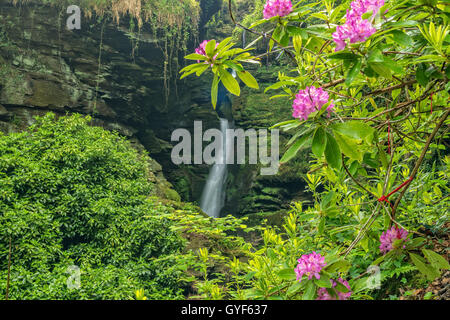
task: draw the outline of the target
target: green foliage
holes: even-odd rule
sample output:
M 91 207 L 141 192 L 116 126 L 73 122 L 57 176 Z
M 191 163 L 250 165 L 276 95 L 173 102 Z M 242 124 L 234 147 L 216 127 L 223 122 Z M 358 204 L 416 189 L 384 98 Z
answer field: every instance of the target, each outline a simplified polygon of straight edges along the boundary
M 432 223 L 438 228 L 448 222 L 448 156 L 445 152 L 448 130 L 442 130 L 448 125 L 449 75 L 449 10 L 443 1 L 388 1 L 374 16 L 370 11 L 361 17 L 370 21 L 377 31 L 364 41 L 346 44 L 345 49 L 337 52 L 332 36 L 337 26 L 343 24 L 350 1 L 341 2 L 327 1 L 320 2 L 294 1 L 294 12 L 283 17 L 258 20 L 246 27 L 248 31 L 261 35 L 251 46 L 265 38 L 270 38 L 268 52 L 257 57 L 274 54 L 291 68 L 287 73 L 278 72 L 278 81 L 267 87 L 264 92 L 277 91 L 271 99 L 284 99 L 288 110 L 298 91 L 308 86 L 320 87 L 329 93 L 330 101 L 310 114 L 307 120 L 285 120 L 272 127 L 294 132 L 280 163 L 292 160 L 302 148 L 311 149 L 313 158 L 306 180 L 314 201 L 305 210 L 301 203 L 294 203 L 281 230 L 265 229 L 262 236 L 265 243 L 248 251 L 249 262 L 239 264 L 239 272 L 235 272 L 234 280 L 224 285 L 222 296 L 239 299 L 315 299 L 319 287 L 327 288 L 330 295 L 347 290 L 340 284 L 331 289 L 328 279 L 345 278 L 349 281 L 354 299 L 387 298 L 375 292 L 370 283 L 369 266 L 380 267 L 379 280 L 383 283 L 413 272 L 426 282 L 439 277 L 442 271 L 449 268 L 448 262 L 433 250 L 430 239 L 425 239 L 419 230 L 422 223 Z M 321 252 L 328 264 L 320 273 L 320 280 L 306 279 L 296 281 L 294 271 L 298 257 L 313 251 Z M 210 65 L 215 76 L 213 89 L 221 78 L 229 92 L 239 96 L 238 86 L 219 70 L 225 60 L 214 60 L 211 52 L 205 56 L 187 56 L 188 59 L 207 61 L 187 68 L 202 68 L 199 75 Z M 379 250 L 381 232 L 394 226 L 410 231 L 407 240 L 393 239 L 392 250 L 383 256 Z M 332 100 L 334 107 L 330 115 L 325 112 Z M 205 297 L 213 296 L 210 291 Z
M 0 136 L 0 292 L 5 293 L 8 261 L 8 246 L 10 239 L 12 244 L 10 297 L 20 299 L 120 299 L 132 297 L 135 290 L 142 288 L 153 291 L 149 298 L 168 297 L 177 297 L 180 290 L 175 276 L 164 272 L 165 263 L 154 263 L 155 259 L 177 252 L 182 248 L 182 239 L 170 229 L 170 221 L 157 216 L 162 210 L 148 197 L 153 187 L 148 178 L 148 169 L 145 156 L 137 153 L 124 138 L 96 127 L 89 127 L 90 119 L 76 115 L 56 120 L 52 113 L 40 118 L 25 132 Z M 69 276 L 66 272 L 70 265 L 77 265 L 81 270 L 81 289 L 69 290 L 65 284 Z
M 181 79 L 195 72 L 198 77 L 211 67 L 214 77 L 211 90 L 211 100 L 214 108 L 216 108 L 219 82 L 222 82 L 227 90 L 236 96 L 240 96 L 240 86 L 238 82 L 226 69 L 232 69 L 245 84 L 250 88 L 259 89 L 258 83 L 252 75 L 242 67 L 242 62 L 253 63 L 258 63 L 253 56 L 248 53 L 249 49 L 231 48 L 236 44 L 230 41 L 233 39 L 229 37 L 216 44 L 215 40 L 209 41 L 205 48 L 206 55 L 201 55 L 196 53 L 187 55 L 185 58 L 191 60 L 197 60 L 198 63 L 189 65 L 180 71 L 182 74 Z

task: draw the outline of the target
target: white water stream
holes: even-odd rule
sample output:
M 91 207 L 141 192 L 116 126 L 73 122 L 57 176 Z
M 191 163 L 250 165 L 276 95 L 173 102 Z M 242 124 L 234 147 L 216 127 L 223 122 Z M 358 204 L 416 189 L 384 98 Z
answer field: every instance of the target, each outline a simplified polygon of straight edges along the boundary
M 200 206 L 205 213 L 212 217 L 219 217 L 221 209 L 222 209 L 225 203 L 225 184 L 227 176 L 227 169 L 226 158 L 228 153 L 229 155 L 234 144 L 227 140 L 227 129 L 230 129 L 230 124 L 228 120 L 220 117 L 220 129 L 222 133 L 222 150 L 219 151 L 216 157 L 216 163 L 211 168 L 201 197 Z

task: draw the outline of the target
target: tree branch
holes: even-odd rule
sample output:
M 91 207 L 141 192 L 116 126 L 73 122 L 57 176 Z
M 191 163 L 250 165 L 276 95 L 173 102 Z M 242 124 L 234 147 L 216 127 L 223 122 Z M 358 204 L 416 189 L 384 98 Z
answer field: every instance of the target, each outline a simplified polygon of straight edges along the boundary
M 409 186 L 413 180 L 415 178 L 419 168 L 424 160 L 425 156 L 432 141 L 436 135 L 441 126 L 443 125 L 448 116 L 450 112 L 450 108 L 447 109 L 447 110 L 440 119 L 439 123 L 438 123 L 433 131 L 428 138 L 423 150 L 418 160 L 415 165 L 411 174 L 409 182 L 408 182 L 402 190 L 398 198 L 397 198 L 392 210 L 392 217 L 395 218 L 395 214 L 400 202 L 402 198 L 406 192 Z

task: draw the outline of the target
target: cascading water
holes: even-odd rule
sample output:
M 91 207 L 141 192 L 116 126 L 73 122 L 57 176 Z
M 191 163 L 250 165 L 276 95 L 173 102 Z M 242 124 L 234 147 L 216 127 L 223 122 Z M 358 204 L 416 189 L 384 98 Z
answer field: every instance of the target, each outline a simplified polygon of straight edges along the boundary
M 227 139 L 227 129 L 230 129 L 232 125 L 226 118 L 220 118 L 220 129 L 222 133 L 222 147 L 216 156 L 216 163 L 211 168 L 204 188 L 202 194 L 200 206 L 205 213 L 212 217 L 218 218 L 225 203 L 225 184 L 227 176 L 227 167 L 226 160 L 227 154 L 230 154 L 230 148 L 233 148 L 233 143 Z
M 220 122 L 220 128 L 222 140 L 222 148 L 217 152 L 215 164 L 211 168 L 201 197 L 200 206 L 205 213 L 212 217 L 216 218 L 220 216 L 220 213 L 225 204 L 226 181 L 227 175 L 227 155 L 231 155 L 234 147 L 233 137 L 230 142 L 227 138 L 227 129 L 232 129 L 233 127 L 232 106 L 226 90 L 221 82 L 218 89 L 218 104 L 216 110 L 219 116 Z M 236 79 L 236 72 L 232 69 L 232 76 Z

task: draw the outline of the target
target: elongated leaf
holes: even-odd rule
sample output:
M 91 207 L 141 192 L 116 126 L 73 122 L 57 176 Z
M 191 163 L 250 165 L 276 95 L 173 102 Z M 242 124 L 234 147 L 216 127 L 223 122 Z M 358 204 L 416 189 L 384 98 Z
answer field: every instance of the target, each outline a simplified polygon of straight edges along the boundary
M 212 84 L 211 93 L 211 99 L 214 109 L 215 109 L 217 104 L 218 90 L 219 78 L 217 74 L 215 74 L 214 77 Z
M 350 292 L 349 291 L 349 289 L 344 285 L 338 281 L 336 281 L 336 287 L 335 287 L 337 291 L 344 293 Z
M 288 124 L 292 123 L 296 123 L 299 121 L 296 119 L 292 120 L 289 120 L 281 122 L 276 124 L 269 128 L 271 129 L 275 128 Z
M 285 163 L 292 159 L 297 153 L 300 149 L 306 145 L 306 143 L 310 137 L 310 134 L 306 134 L 303 136 L 294 143 L 292 145 L 284 154 L 280 161 L 280 163 Z
M 240 88 L 238 83 L 234 77 L 227 71 L 223 69 L 220 69 L 219 74 L 220 72 L 220 79 L 224 85 L 227 90 L 231 93 L 237 96 L 241 95 L 240 94 Z
M 346 260 L 342 259 L 339 260 L 333 263 L 326 267 L 326 270 L 331 273 L 338 271 L 341 272 L 345 272 L 351 267 L 351 263 Z
M 287 295 L 290 296 L 300 291 L 302 287 L 302 283 L 298 282 L 296 282 L 290 286 L 287 291 Z
M 210 66 L 207 64 L 205 64 L 203 65 L 196 70 L 196 76 L 199 76 L 205 72 Z
M 248 87 L 256 89 L 259 89 L 259 86 L 256 80 L 250 73 L 246 71 L 242 71 L 237 73 L 239 77 Z
M 315 279 L 314 282 L 318 287 L 325 288 L 330 288 L 332 287 L 332 283 L 330 279 L 327 275 L 321 274 L 320 279 Z
M 206 56 L 194 53 L 190 54 L 186 56 L 185 55 L 185 59 L 192 60 L 207 60 L 208 58 Z
M 371 62 L 373 63 L 369 63 L 369 66 L 378 74 L 388 79 L 390 79 L 392 78 L 391 69 L 384 64 L 385 63 Z
M 244 70 L 244 69 L 241 65 L 237 64 L 232 61 L 224 61 L 223 64 L 226 65 L 237 72 L 245 71 Z
M 422 251 L 427 259 L 435 269 L 450 269 L 450 266 L 448 262 L 445 258 L 438 254 L 433 251 L 426 249 L 422 249 Z
M 430 79 L 429 78 L 426 74 L 426 66 L 424 63 L 420 63 L 422 64 L 419 64 L 416 70 L 416 79 L 419 84 L 423 86 L 426 86 L 428 83 Z
M 349 71 L 346 78 L 345 84 L 348 86 L 351 84 L 359 73 L 361 69 L 362 63 L 361 59 L 358 59 L 357 61 Z
M 232 37 L 228 37 L 228 38 L 223 39 L 219 44 L 216 49 L 218 51 L 216 52 L 221 52 L 221 50 L 227 46 L 230 42 L 232 39 Z
M 363 153 L 359 151 L 359 147 L 356 141 L 337 132 L 335 132 L 335 136 L 336 140 L 337 141 L 342 152 L 343 153 L 351 159 L 356 160 L 360 162 L 363 160 Z
M 440 273 L 434 268 L 430 265 L 426 264 L 421 257 L 413 253 L 409 253 L 410 256 L 412 261 L 419 271 L 423 274 L 431 281 L 432 281 L 438 277 L 439 277 Z
M 390 33 L 393 35 L 395 43 L 399 44 L 403 46 L 410 46 L 414 43 L 411 37 L 404 32 L 400 30 L 395 30 Z
M 350 52 L 336 52 L 338 53 L 333 53 L 328 56 L 329 59 L 334 59 L 345 60 L 356 61 L 361 57 L 358 55 L 354 54 Z
M 339 133 L 347 136 L 354 139 L 360 139 L 362 140 L 369 136 L 373 136 L 375 130 L 370 126 L 362 121 L 358 121 L 354 120 L 355 121 L 349 121 L 342 123 L 337 123 L 331 126 L 333 130 Z
M 315 132 L 314 135 L 312 143 L 312 150 L 315 155 L 319 158 L 323 155 L 325 148 L 327 140 L 326 139 L 326 135 L 325 131 L 322 127 L 318 127 Z
M 338 170 L 341 169 L 342 164 L 342 160 L 341 153 L 339 146 L 334 137 L 328 133 L 326 133 L 327 139 L 327 141 L 325 149 L 325 157 L 328 164 L 333 168 Z
M 296 279 L 296 275 L 294 269 L 292 268 L 287 268 L 289 269 L 284 269 L 280 270 L 277 274 L 281 279 L 288 280 L 294 280 Z
M 315 298 L 316 288 L 316 287 L 313 281 L 308 281 L 308 283 L 306 285 L 305 291 L 302 298 L 304 300 L 312 300 Z
M 214 56 L 214 52 L 216 47 L 216 42 L 215 40 L 211 40 L 206 44 L 205 51 L 208 57 L 212 57 Z

